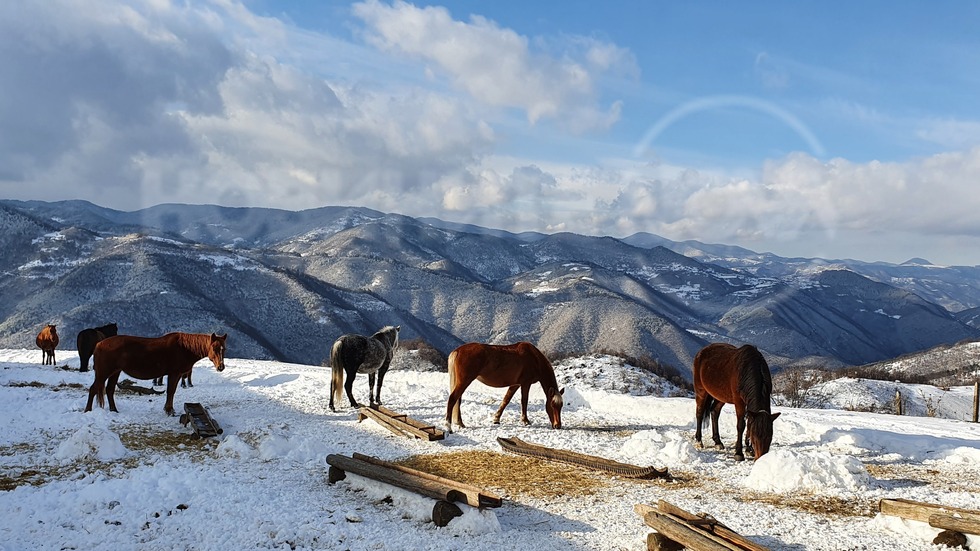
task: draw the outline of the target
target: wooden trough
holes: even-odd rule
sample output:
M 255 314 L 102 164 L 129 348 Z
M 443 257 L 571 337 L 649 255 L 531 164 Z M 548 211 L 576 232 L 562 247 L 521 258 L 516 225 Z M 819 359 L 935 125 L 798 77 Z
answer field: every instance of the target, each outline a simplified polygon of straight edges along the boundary
M 879 501 L 879 511 L 883 514 L 927 523 L 934 528 L 943 530 L 933 543 L 940 544 L 945 544 L 952 547 L 951 542 L 965 542 L 965 534 L 980 535 L 980 511 L 965 509 L 903 499 L 886 499 Z
M 695 515 L 661 499 L 655 507 L 645 504 L 634 504 L 634 511 L 642 517 L 646 525 L 657 531 L 648 535 L 647 542 L 647 551 L 678 551 L 684 548 L 695 549 L 699 551 L 769 551 L 766 547 L 752 541 L 725 526 L 709 515 Z
M 463 515 L 462 510 L 455 503 L 462 503 L 476 508 L 501 507 L 503 498 L 473 486 L 362 454 L 355 453 L 350 457 L 333 454 L 327 456 L 326 461 L 330 467 L 328 473 L 328 481 L 332 484 L 345 478 L 347 472 L 389 484 L 436 500 L 432 513 L 433 522 L 440 527 L 446 526 L 452 519 Z
M 201 403 L 184 403 L 184 407 L 185 413 L 180 416 L 180 421 L 184 426 L 191 425 L 195 432 L 195 436 L 200 438 L 217 436 L 224 431 L 210 415 L 207 409 Z
M 380 405 L 373 405 L 359 408 L 358 413 L 358 422 L 370 418 L 397 435 L 417 438 L 430 441 L 445 439 L 444 431 L 403 414 L 398 413 Z
M 664 478 L 670 480 L 670 476 L 667 468 L 643 467 L 618 462 L 604 458 L 561 449 L 547 447 L 523 441 L 517 438 L 506 438 L 498 437 L 497 440 L 503 449 L 512 453 L 545 459 L 617 474 L 625 477 L 641 479 Z

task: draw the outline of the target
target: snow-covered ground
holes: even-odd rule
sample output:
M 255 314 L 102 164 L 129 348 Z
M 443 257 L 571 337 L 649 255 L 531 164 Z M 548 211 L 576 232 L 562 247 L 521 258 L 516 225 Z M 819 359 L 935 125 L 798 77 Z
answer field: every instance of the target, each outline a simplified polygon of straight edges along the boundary
M 327 368 L 230 358 L 225 371 L 218 374 L 205 359 L 195 369 L 194 388 L 177 390 L 177 410 L 186 401 L 204 403 L 225 431 L 218 438 L 195 440 L 177 418 L 163 415 L 163 398 L 117 393 L 118 415 L 101 409 L 82 414 L 92 374 L 41 366 L 38 350 L 0 350 L 0 413 L 6 426 L 0 435 L 0 480 L 8 490 L 0 492 L 0 549 L 222 550 L 227 549 L 598 549 L 644 549 L 648 531 L 632 506 L 664 499 L 690 511 L 707 513 L 771 549 L 932 549 L 935 529 L 876 515 L 878 499 L 894 497 L 980 510 L 980 425 L 933 417 L 910 417 L 829 409 L 786 409 L 776 422 L 773 450 L 758 461 L 734 462 L 730 451 L 698 450 L 692 445 L 694 400 L 629 392 L 635 383 L 668 395 L 674 391 L 634 371 L 624 375 L 614 361 L 598 355 L 560 364 L 559 377 L 566 383 L 562 430 L 548 429 L 539 386 L 531 395 L 529 428 L 518 425 L 518 403 L 511 403 L 499 426 L 489 422 L 503 392 L 476 383 L 465 393 L 462 414 L 468 426 L 436 443 L 398 437 L 371 421 L 357 422 L 353 410 L 329 412 Z M 481 512 L 473 510 L 440 529 L 426 519 L 432 503 L 353 476 L 332 486 L 327 482 L 326 455 L 358 452 L 394 461 L 411 455 L 473 451 L 501 452 L 495 437 L 506 436 L 640 465 L 668 466 L 676 481 L 635 481 L 598 474 L 602 486 L 593 494 L 544 497 L 534 492 L 503 492 L 504 507 Z M 386 377 L 383 397 L 388 407 L 433 424 L 443 419 L 449 378 L 444 373 L 394 370 Z M 731 444 L 735 425 L 731 405 L 722 414 L 722 440 Z M 78 366 L 78 357 L 59 350 L 59 365 Z M 362 375 L 355 383 L 356 396 L 364 400 L 368 381 Z

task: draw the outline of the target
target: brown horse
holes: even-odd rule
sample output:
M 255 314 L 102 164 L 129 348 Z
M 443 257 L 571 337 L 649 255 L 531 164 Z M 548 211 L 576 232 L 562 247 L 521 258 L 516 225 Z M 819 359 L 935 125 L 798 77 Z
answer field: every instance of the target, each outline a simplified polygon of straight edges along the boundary
M 456 348 L 448 357 L 448 369 L 450 377 L 450 394 L 448 399 L 446 421 L 447 432 L 452 432 L 452 422 L 456 423 L 458 427 L 464 428 L 460 413 L 461 396 L 474 379 L 495 388 L 508 387 L 501 404 L 493 419 L 493 423 L 499 423 L 501 415 L 518 388 L 521 388 L 521 422 L 528 426 L 527 408 L 529 389 L 535 383 L 540 383 L 546 395 L 545 408 L 553 428 L 561 429 L 560 415 L 563 404 L 563 389 L 559 390 L 553 366 L 537 348 L 527 341 L 508 345 L 490 345 L 478 343 L 469 343 Z
M 712 343 L 700 350 L 694 359 L 693 374 L 696 404 L 696 430 L 695 439 L 699 447 L 703 446 L 702 441 L 702 425 L 706 422 L 709 411 L 711 416 L 713 441 L 719 450 L 724 448 L 719 435 L 718 423 L 721 410 L 726 403 L 734 404 L 737 418 L 737 437 L 735 451 L 735 460 L 744 461 L 742 438 L 746 428 L 745 447 L 757 459 L 769 451 L 773 434 L 773 422 L 780 414 L 771 414 L 770 399 L 772 388 L 771 372 L 763 356 L 756 347 L 747 344 L 739 348 L 726 343 Z
M 104 396 L 108 397 L 110 411 L 117 412 L 114 401 L 114 389 L 122 371 L 133 378 L 146 380 L 167 375 L 167 396 L 164 409 L 168 415 L 174 415 L 173 400 L 179 376 L 189 371 L 198 360 L 208 357 L 219 372 L 223 371 L 226 335 L 178 333 L 170 333 L 161 337 L 153 338 L 130 336 L 116 336 L 107 338 L 96 345 L 94 357 L 95 380 L 91 386 L 85 412 L 91 411 L 93 400 L 97 394 L 100 407 L 104 407 Z
M 87 372 L 89 368 L 89 360 L 93 354 L 97 343 L 106 338 L 112 336 L 116 336 L 118 331 L 117 324 L 113 323 L 96 328 L 86 328 L 79 332 L 76 338 L 76 347 L 79 355 L 80 363 L 79 372 Z
M 42 351 L 42 365 L 55 365 L 55 350 L 59 342 L 59 338 L 55 324 L 49 324 L 39 332 L 36 338 L 36 344 Z

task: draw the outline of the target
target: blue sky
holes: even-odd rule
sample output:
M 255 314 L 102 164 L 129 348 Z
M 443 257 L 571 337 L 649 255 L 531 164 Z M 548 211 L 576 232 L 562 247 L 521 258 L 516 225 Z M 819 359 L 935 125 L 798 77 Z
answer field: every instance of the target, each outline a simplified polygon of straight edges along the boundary
M 980 264 L 980 199 L 974 191 L 980 178 L 980 4 L 969 2 L 754 3 L 692 2 L 432 2 L 128 1 L 55 0 L 0 5 L 0 116 L 0 196 L 18 199 L 84 199 L 126 211 L 167 201 L 300 209 L 326 205 L 355 205 L 506 229 L 625 236 L 643 230 L 673 239 L 735 244 L 776 254 L 900 262 L 918 256 L 943 264 Z

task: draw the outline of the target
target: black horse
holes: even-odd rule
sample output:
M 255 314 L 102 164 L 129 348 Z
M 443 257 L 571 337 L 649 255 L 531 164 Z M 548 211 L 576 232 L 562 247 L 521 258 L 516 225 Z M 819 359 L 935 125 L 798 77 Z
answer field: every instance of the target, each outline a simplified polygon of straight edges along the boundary
M 80 361 L 79 372 L 86 372 L 89 368 L 89 361 L 93 354 L 97 343 L 106 338 L 112 336 L 116 336 L 118 331 L 116 322 L 101 327 L 84 329 L 78 333 L 76 340 L 76 345 Z
M 368 373 L 370 391 L 369 400 L 371 404 L 381 404 L 381 389 L 384 377 L 389 367 L 394 350 L 397 346 L 400 326 L 386 326 L 370 337 L 356 334 L 346 334 L 337 339 L 332 348 L 330 362 L 332 372 L 329 405 L 331 411 L 335 411 L 334 402 L 341 400 L 341 386 L 345 389 L 352 407 L 356 408 L 360 407 L 353 396 L 353 381 L 357 373 Z M 378 378 L 377 393 L 375 394 L 375 374 Z M 346 372 L 346 383 L 344 379 Z

